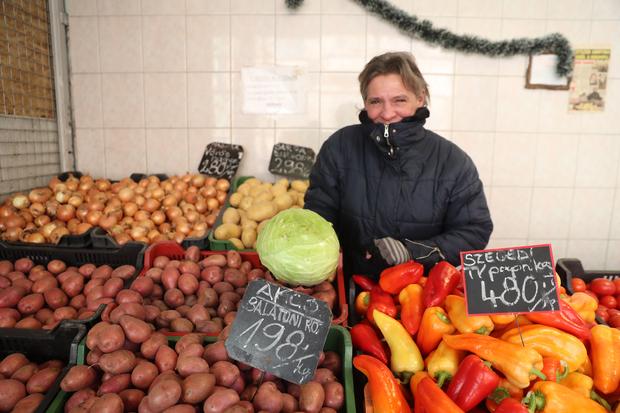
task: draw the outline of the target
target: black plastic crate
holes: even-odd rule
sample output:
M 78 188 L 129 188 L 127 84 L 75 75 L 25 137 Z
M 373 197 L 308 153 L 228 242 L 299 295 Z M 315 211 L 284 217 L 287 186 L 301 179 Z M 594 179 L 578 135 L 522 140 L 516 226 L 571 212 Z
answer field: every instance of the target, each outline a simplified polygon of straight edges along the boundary
M 137 173 L 133 173 L 130 175 L 130 179 L 137 183 L 141 181 L 143 179 L 148 177 L 149 176 L 155 176 L 161 181 L 163 181 L 169 179 L 168 175 L 166 174 L 151 174 Z
M 22 353 L 31 361 L 39 363 L 55 359 L 63 361 L 65 366 L 45 396 L 35 413 L 41 413 L 45 412 L 60 390 L 60 383 L 72 365 L 76 365 L 79 343 L 86 335 L 87 327 L 82 324 L 63 322 L 52 331 L 15 329 L 0 329 L 0 359 L 17 352 Z
M 57 175 L 57 177 L 59 180 L 64 182 L 65 181 L 72 175 L 73 177 L 78 179 L 82 177 L 83 175 L 81 172 L 77 171 L 66 171 Z

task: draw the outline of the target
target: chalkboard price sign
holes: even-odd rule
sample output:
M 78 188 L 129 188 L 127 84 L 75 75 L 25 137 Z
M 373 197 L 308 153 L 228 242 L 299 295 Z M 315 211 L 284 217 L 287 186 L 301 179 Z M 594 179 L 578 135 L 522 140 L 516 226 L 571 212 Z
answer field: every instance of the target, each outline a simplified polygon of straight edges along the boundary
M 320 353 L 323 349 L 333 315 L 325 302 L 259 278 L 249 284 L 243 297 L 228 338 L 225 343 L 226 348 L 230 357 L 291 382 L 302 384 L 311 380 L 317 367 Z
M 465 283 L 465 292 L 468 314 L 475 315 L 497 313 L 516 313 L 552 311 L 559 310 L 559 296 L 554 271 L 552 254 L 550 245 L 536 245 L 502 249 L 461 252 L 461 260 Z
M 269 166 L 268 168 L 271 173 L 285 176 L 293 178 L 307 179 L 314 163 L 315 153 L 311 148 L 283 143 L 276 143 L 273 148 Z
M 224 178 L 231 180 L 235 175 L 240 165 L 244 153 L 243 146 L 218 142 L 214 142 L 207 145 L 199 166 L 198 171 L 204 174 L 218 178 Z

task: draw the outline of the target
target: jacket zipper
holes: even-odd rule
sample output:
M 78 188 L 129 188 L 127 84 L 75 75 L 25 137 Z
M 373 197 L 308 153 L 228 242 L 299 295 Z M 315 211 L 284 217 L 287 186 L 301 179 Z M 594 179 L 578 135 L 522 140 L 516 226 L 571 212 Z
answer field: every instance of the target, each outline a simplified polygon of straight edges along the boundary
M 389 139 L 389 124 L 384 124 L 384 136 L 386 140 L 386 142 L 389 148 L 389 154 L 392 158 L 394 155 L 394 148 L 391 143 Z

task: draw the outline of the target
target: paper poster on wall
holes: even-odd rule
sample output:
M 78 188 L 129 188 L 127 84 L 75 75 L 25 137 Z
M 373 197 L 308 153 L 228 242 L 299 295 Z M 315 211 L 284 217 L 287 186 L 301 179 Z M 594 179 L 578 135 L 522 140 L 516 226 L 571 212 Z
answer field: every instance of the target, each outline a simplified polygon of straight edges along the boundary
M 305 112 L 306 78 L 304 70 L 299 67 L 254 67 L 252 68 L 242 68 L 241 73 L 243 98 L 242 113 L 247 114 L 277 115 L 292 114 L 301 114 Z
M 572 79 L 569 88 L 569 111 L 581 111 L 600 112 L 604 110 L 605 106 L 605 99 L 610 53 L 610 49 L 575 49 L 575 55 L 574 66 Z

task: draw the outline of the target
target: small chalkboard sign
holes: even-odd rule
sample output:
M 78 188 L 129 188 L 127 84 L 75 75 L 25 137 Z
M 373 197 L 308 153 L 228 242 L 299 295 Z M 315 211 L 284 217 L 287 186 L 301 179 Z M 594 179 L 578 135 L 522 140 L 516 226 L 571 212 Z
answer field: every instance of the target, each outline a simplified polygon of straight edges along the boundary
M 278 143 L 274 145 L 268 169 L 271 173 L 293 178 L 306 179 L 308 178 L 315 159 L 315 153 L 311 148 L 283 143 Z
M 299 384 L 306 383 L 312 379 L 318 364 L 319 354 L 323 349 L 332 319 L 332 313 L 325 302 L 259 278 L 249 284 L 242 299 L 229 335 L 225 343 L 229 356 L 233 359 L 250 365 L 261 370 L 269 372 L 285 380 Z
M 473 315 L 507 313 L 542 312 L 559 310 L 559 295 L 554 272 L 553 259 L 550 245 L 535 245 L 501 249 L 461 252 L 461 261 L 465 283 L 465 292 L 468 314 Z
M 199 166 L 198 171 L 204 174 L 218 178 L 225 178 L 231 181 L 238 169 L 244 153 L 243 146 L 218 142 L 214 142 L 207 145 Z

